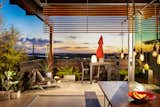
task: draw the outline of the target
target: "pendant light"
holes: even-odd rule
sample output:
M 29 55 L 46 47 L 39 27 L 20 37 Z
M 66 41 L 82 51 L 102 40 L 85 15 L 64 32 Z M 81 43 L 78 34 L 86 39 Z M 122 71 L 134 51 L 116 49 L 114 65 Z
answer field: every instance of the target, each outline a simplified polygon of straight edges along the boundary
M 157 39 L 158 33 L 157 29 L 158 31 L 157 26 L 157 22 L 158 24 L 157 20 L 156 7 L 155 5 L 155 19 L 156 31 L 156 41 Z M 157 57 L 157 52 L 156 43 L 154 43 L 152 54 L 153 57 Z
M 141 47 L 140 54 L 140 58 L 139 56 L 140 61 L 144 61 L 144 55 L 142 49 L 142 15 L 140 13 L 139 19 L 140 17 L 139 21 L 140 19 L 140 27 L 139 25 L 140 29 L 141 41 Z
M 141 60 L 139 61 L 144 61 L 144 55 L 141 47 L 140 55 L 139 59 Z
M 148 55 L 147 54 L 145 55 L 146 59 L 146 63 L 144 65 L 144 70 L 148 71 L 149 70 L 149 66 L 147 61 L 147 57 Z
M 159 21 L 160 15 L 159 17 L 157 21 L 157 33 L 158 35 L 157 34 L 158 38 L 159 45 L 158 43 L 159 47 L 157 59 L 157 64 L 160 64 L 160 45 L 159 32 Z M 160 6 L 160 0 L 159 1 L 159 8 Z M 159 16 L 160 14 L 160 10 L 159 12 Z
M 124 57 L 124 53 L 122 48 L 121 53 L 121 59 L 125 58 Z
M 156 44 L 154 43 L 152 55 L 153 57 L 157 57 L 157 56 L 158 52 L 157 54 Z
M 133 55 L 136 56 L 137 54 L 135 47 L 134 47 L 133 51 Z
M 121 55 L 120 54 L 122 60 L 124 57 L 123 44 L 123 31 L 122 26 L 123 28 L 123 21 L 121 24 L 121 36 L 122 44 Z

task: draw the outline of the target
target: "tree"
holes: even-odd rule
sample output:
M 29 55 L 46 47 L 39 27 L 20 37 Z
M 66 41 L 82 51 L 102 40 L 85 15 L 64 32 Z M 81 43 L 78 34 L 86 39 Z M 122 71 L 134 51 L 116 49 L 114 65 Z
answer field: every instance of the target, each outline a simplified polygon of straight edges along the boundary
M 9 30 L 6 31 L 2 31 L 2 34 L 0 36 L 0 72 L 8 71 L 9 70 L 13 70 L 17 71 L 18 69 L 19 63 L 26 58 L 26 56 L 22 50 L 20 49 L 16 49 L 16 44 L 18 39 L 19 33 L 19 32 L 15 30 L 17 29 L 14 29 L 13 25 Z

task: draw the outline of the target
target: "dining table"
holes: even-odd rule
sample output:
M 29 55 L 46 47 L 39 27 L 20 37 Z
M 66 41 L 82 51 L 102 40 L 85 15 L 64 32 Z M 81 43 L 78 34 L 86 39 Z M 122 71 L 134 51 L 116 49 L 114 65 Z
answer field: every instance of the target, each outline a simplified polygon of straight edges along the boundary
M 158 93 L 154 93 L 155 97 L 155 99 L 143 102 L 140 102 L 136 101 L 130 97 L 129 98 L 128 93 L 130 89 L 129 90 L 129 85 L 128 81 L 99 81 L 98 83 L 104 95 L 104 107 L 160 107 L 160 95 Z M 105 104 L 105 102 L 106 101 L 109 103 Z

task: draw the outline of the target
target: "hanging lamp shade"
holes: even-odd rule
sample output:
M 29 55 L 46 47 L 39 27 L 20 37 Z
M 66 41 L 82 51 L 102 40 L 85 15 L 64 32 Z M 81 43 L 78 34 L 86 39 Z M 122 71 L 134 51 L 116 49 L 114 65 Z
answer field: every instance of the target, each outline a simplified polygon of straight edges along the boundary
M 156 31 L 157 31 L 155 36 L 157 37 L 155 37 L 157 41 L 158 38 L 158 28 L 157 30 L 158 26 L 157 24 L 158 24 L 157 18 L 156 5 L 155 7 L 155 21 Z M 153 57 L 157 57 L 158 52 L 157 54 L 157 52 L 156 43 L 154 43 L 152 54 Z
M 144 69 L 148 71 L 149 70 L 149 66 L 147 62 L 144 66 Z
M 137 54 L 136 49 L 134 47 L 133 52 L 134 56 L 138 55 Z
M 142 48 L 140 54 L 139 60 L 140 58 L 140 61 L 144 61 L 144 55 L 142 51 Z
M 121 59 L 125 58 L 124 57 L 124 53 L 122 48 L 121 53 Z
M 154 44 L 153 49 L 152 56 L 155 57 L 157 56 L 157 53 L 156 44 Z

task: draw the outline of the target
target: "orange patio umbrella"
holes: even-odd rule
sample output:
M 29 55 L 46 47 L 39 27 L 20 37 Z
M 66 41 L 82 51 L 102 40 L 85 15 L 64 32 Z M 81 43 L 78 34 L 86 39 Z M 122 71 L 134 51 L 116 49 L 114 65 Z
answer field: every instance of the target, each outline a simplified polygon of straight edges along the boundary
M 98 46 L 96 54 L 97 58 L 103 58 L 104 57 L 103 48 L 103 37 L 101 36 L 98 42 L 99 46 Z

